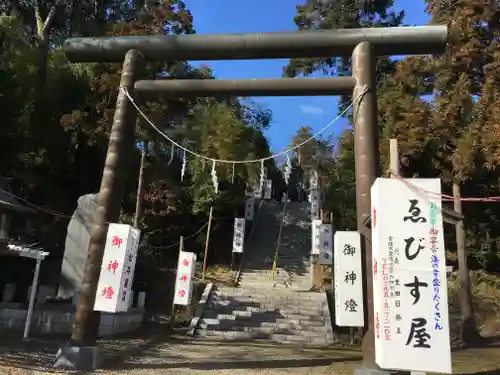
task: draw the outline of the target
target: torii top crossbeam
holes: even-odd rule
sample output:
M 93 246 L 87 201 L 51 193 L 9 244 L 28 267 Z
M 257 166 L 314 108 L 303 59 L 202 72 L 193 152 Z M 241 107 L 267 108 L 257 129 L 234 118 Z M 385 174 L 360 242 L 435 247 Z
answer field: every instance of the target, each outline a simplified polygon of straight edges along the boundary
M 223 34 L 209 34 L 105 37 L 99 38 L 71 38 L 66 41 L 63 48 L 69 60 L 73 62 L 123 62 L 126 52 L 133 49 L 139 52 L 149 61 L 182 60 L 227 60 L 305 57 L 349 56 L 357 44 L 368 41 L 377 55 L 433 54 L 443 52 L 447 41 L 448 31 L 446 26 L 422 26 L 360 29 L 290 32 Z

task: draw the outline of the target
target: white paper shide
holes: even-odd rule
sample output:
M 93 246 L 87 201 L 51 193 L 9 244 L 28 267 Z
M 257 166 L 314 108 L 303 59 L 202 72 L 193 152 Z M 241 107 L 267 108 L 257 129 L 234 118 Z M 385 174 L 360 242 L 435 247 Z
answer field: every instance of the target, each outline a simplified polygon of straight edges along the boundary
M 333 261 L 333 233 L 331 224 L 320 224 L 320 253 L 318 259 L 318 263 L 324 265 L 331 265 Z
M 233 245 L 233 252 L 238 253 L 243 253 L 244 240 L 245 232 L 245 219 L 243 218 L 235 218 L 234 224 Z
M 347 327 L 364 327 L 363 291 L 362 282 L 363 278 L 362 271 L 361 244 L 359 231 L 336 231 L 334 238 L 334 271 L 335 293 L 335 321 L 338 326 Z
M 109 225 L 107 235 L 100 275 L 95 298 L 94 311 L 113 312 L 120 312 L 127 311 L 129 307 L 129 300 L 132 296 L 132 286 L 137 255 L 137 251 L 140 238 L 140 230 L 129 225 L 113 223 Z
M 441 184 L 439 179 L 409 179 L 405 180 L 378 178 L 371 188 L 372 214 L 373 274 L 376 363 L 381 367 L 387 369 L 445 373 L 451 373 L 451 362 L 446 271 L 446 264 L 441 207 Z
M 174 302 L 175 305 L 181 305 L 185 306 L 189 305 L 191 300 L 193 287 L 193 279 L 195 274 L 196 266 L 196 254 L 189 252 L 180 252 L 179 257 L 175 287 Z
M 245 220 L 249 220 L 250 221 L 254 219 L 255 203 L 255 199 L 252 195 L 252 197 L 247 197 L 245 203 Z

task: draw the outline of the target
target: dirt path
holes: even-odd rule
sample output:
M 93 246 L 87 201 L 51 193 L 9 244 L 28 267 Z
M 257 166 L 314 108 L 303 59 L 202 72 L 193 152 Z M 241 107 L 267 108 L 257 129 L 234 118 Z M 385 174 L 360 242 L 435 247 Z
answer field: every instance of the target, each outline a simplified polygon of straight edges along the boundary
M 105 368 L 97 372 L 103 374 L 137 375 L 142 374 L 216 374 L 220 375 L 231 374 L 245 374 L 249 375 L 258 374 L 276 375 L 281 374 L 305 374 L 316 375 L 329 373 L 328 366 L 335 361 L 355 361 L 359 359 L 359 353 L 355 350 L 336 348 L 323 349 L 271 344 L 263 342 L 246 342 L 234 343 L 178 337 L 166 341 L 137 339 L 108 340 L 100 343 L 105 349 L 106 359 Z M 31 342 L 18 342 L 14 345 L 10 345 L 6 342 L 0 343 L 0 372 L 6 374 L 30 374 L 37 375 L 64 371 L 54 371 L 51 366 L 58 345 L 52 340 L 36 340 Z
M 166 340 L 153 339 L 119 339 L 100 342 L 105 350 L 107 360 L 104 368 L 96 373 L 114 375 L 172 374 L 195 375 L 199 374 L 236 375 L 279 375 L 283 374 L 296 375 L 318 375 L 322 374 L 349 375 L 354 373 L 354 367 L 359 366 L 360 352 L 354 349 L 335 347 L 318 349 L 284 345 L 278 345 L 261 342 L 233 343 L 198 339 L 194 340 L 183 337 L 176 337 Z M 29 342 L 12 341 L 1 337 L 0 342 L 0 373 L 14 375 L 27 374 L 38 375 L 52 373 L 66 373 L 51 368 L 54 354 L 61 342 L 57 340 L 40 339 Z M 469 349 L 455 352 L 453 356 L 454 374 L 500 375 L 500 348 Z

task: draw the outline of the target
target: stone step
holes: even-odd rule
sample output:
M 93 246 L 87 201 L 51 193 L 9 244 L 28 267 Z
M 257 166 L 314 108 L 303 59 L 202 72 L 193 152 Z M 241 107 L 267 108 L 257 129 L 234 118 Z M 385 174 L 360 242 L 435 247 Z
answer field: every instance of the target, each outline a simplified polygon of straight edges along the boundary
M 291 314 L 287 315 L 281 314 L 280 313 L 251 315 L 243 314 L 239 311 L 234 311 L 232 314 L 220 313 L 214 311 L 201 318 L 207 321 L 208 324 L 215 324 L 216 321 L 226 320 L 238 324 L 238 322 L 274 322 L 292 324 L 300 325 L 301 324 L 309 326 L 319 326 L 324 325 L 325 319 L 329 319 L 329 316 L 306 315 Z
M 268 294 L 264 295 L 256 293 L 248 293 L 236 295 L 237 294 L 232 295 L 225 293 L 217 293 L 212 296 L 214 300 L 223 301 L 227 303 L 233 302 L 240 303 L 247 303 L 257 301 L 261 301 L 283 303 L 298 304 L 296 303 L 316 304 L 320 304 L 325 299 L 317 296 L 296 296 L 294 297 L 287 293 L 287 289 L 279 290 L 270 289 Z M 302 291 L 295 291 L 290 288 L 290 292 L 296 292 L 300 293 Z
M 320 293 L 306 291 L 282 290 L 273 292 L 272 289 L 253 287 L 240 287 L 232 289 L 226 288 L 221 288 L 213 292 L 212 295 L 221 298 L 235 299 L 238 298 L 247 298 L 251 297 L 256 298 L 262 298 L 270 300 L 289 300 L 294 302 L 307 300 L 316 301 L 324 300 L 324 296 Z
M 262 332 L 223 331 L 217 331 L 201 329 L 196 332 L 196 336 L 209 337 L 216 337 L 219 339 L 227 340 L 256 339 L 265 339 L 273 342 L 285 344 L 304 344 L 314 346 L 327 346 L 331 340 L 325 334 L 323 337 L 307 336 L 292 334 L 282 334 Z
M 265 281 L 272 280 L 289 279 L 291 275 L 284 275 L 282 274 L 274 276 L 271 274 L 267 274 L 259 275 L 253 274 L 247 275 L 249 274 L 245 274 L 241 275 L 241 280 L 249 280 L 260 281 L 258 280 Z
M 287 279 L 281 279 L 271 280 L 273 279 L 265 280 L 258 280 L 248 279 L 242 278 L 239 283 L 239 285 L 244 287 L 247 288 L 255 287 L 256 288 L 267 289 L 271 289 L 276 286 L 279 285 L 289 284 L 289 285 L 294 283 L 293 280 Z
M 229 331 L 248 332 L 267 333 L 265 334 L 274 333 L 278 333 L 298 335 L 306 337 L 325 337 L 325 333 L 324 328 L 321 330 L 317 330 L 305 329 L 301 327 L 293 327 L 281 325 L 260 325 L 262 326 L 254 325 L 235 325 L 231 326 L 226 324 L 210 325 L 203 323 L 199 324 L 199 329 L 224 332 Z
M 243 309 L 255 307 L 274 309 L 279 308 L 287 309 L 288 308 L 295 309 L 299 308 L 312 310 L 321 309 L 324 305 L 323 301 L 300 300 L 296 301 L 258 298 L 247 298 L 237 297 L 237 299 L 212 299 L 210 302 L 210 306 L 225 307 L 231 307 L 235 308 L 242 307 Z
M 292 281 L 290 282 L 279 282 L 275 283 L 271 282 L 268 284 L 264 284 L 267 286 L 267 290 L 271 293 L 274 291 L 284 292 L 289 291 L 302 292 L 306 292 L 310 290 L 310 282 L 298 282 Z M 246 282 L 244 279 L 239 285 L 246 288 L 254 287 L 258 287 L 262 289 L 262 283 L 256 283 Z
M 265 301 L 250 303 L 235 303 L 225 304 L 214 301 L 210 304 L 210 310 L 216 310 L 233 311 L 237 310 L 246 311 L 252 311 L 255 313 L 280 313 L 295 314 L 316 315 L 322 313 L 324 309 L 322 305 L 314 304 L 291 304 L 271 302 L 263 300 Z
M 287 282 L 285 281 L 281 282 L 270 282 L 267 284 L 268 288 L 268 290 L 272 291 L 273 290 L 285 290 L 295 288 L 295 289 L 292 290 L 307 290 L 306 288 L 296 289 L 296 285 L 295 286 L 293 282 Z M 250 287 L 254 286 L 261 287 L 263 283 L 257 283 L 247 282 L 244 280 L 239 284 L 246 287 Z
M 274 322 L 278 319 L 282 319 L 290 321 L 309 322 L 324 322 L 325 319 L 330 319 L 326 316 L 298 314 L 282 312 L 258 314 L 259 315 L 251 315 L 241 314 L 241 312 L 233 311 L 232 312 L 216 310 L 212 310 L 205 313 L 203 319 L 213 319 L 235 321 L 237 320 L 242 321 L 258 321 L 263 322 L 265 321 Z
M 279 310 L 283 311 L 301 313 L 302 311 L 305 313 L 316 313 L 324 310 L 324 304 L 319 302 L 314 303 L 305 301 L 293 303 L 286 301 L 280 301 L 251 299 L 246 301 L 235 300 L 231 301 L 227 300 L 211 300 L 209 304 L 210 308 L 214 309 L 218 308 L 223 309 L 241 310 L 259 312 L 265 312 L 263 310 L 270 312 Z
M 222 314 L 226 313 L 229 314 L 241 316 L 259 316 L 267 314 L 271 315 L 275 315 L 279 314 L 284 315 L 294 315 L 306 317 L 313 316 L 318 316 L 322 317 L 324 314 L 324 310 L 320 308 L 312 308 L 310 309 L 299 306 L 278 308 L 276 307 L 257 307 L 237 308 L 233 308 L 230 306 L 223 306 L 213 305 L 210 310 Z
M 275 280 L 285 279 L 289 279 L 291 275 L 283 275 L 285 274 L 276 275 L 275 277 L 271 274 L 264 274 L 260 275 L 252 274 L 244 274 L 240 276 L 242 280 L 264 281 Z
M 250 321 L 236 320 L 222 320 L 215 318 L 204 318 L 200 320 L 200 328 L 222 329 L 223 328 L 235 328 L 235 330 L 241 330 L 240 327 L 256 327 L 280 329 L 286 329 L 300 331 L 315 331 L 324 332 L 325 328 L 324 322 L 303 320 L 294 320 L 295 324 L 286 319 L 277 319 L 274 321 L 256 321 L 248 320 Z
M 278 290 L 270 289 L 268 294 L 264 295 L 256 293 L 248 293 L 236 295 L 222 294 L 214 294 L 215 299 L 228 302 L 236 301 L 240 303 L 244 303 L 248 302 L 259 301 L 275 302 L 284 303 L 288 302 L 292 304 L 302 303 L 311 304 L 318 304 L 325 299 L 317 296 L 291 296 L 290 294 L 286 293 L 286 289 L 282 290 Z M 290 292 L 294 292 L 294 291 L 290 289 Z M 299 293 L 302 291 L 295 291 Z

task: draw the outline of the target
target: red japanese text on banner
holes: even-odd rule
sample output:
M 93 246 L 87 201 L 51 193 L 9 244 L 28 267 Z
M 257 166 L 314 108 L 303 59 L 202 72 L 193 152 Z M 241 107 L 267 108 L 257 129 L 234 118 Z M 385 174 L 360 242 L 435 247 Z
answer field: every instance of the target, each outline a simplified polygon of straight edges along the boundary
M 94 310 L 106 312 L 118 312 L 127 311 L 130 303 L 132 285 L 135 266 L 135 259 L 137 255 L 137 250 L 140 237 L 140 230 L 125 224 L 109 224 L 101 269 L 94 306 Z

